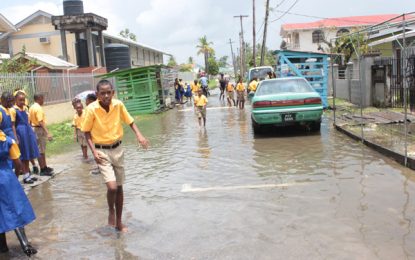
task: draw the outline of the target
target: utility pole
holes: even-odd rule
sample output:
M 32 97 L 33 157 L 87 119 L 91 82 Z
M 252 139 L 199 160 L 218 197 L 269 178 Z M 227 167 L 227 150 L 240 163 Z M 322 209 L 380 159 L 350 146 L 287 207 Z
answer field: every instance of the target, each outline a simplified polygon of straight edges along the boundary
M 256 67 L 256 28 L 255 21 L 256 23 L 255 18 L 255 0 L 253 0 L 253 66 Z
M 231 47 L 232 62 L 234 70 L 234 75 L 236 79 L 237 73 L 237 71 L 235 61 L 235 56 L 233 50 L 233 45 L 232 45 L 233 43 L 231 39 L 229 39 L 230 49 Z
M 266 47 L 267 29 L 268 24 L 269 10 L 269 4 L 270 0 L 266 0 L 266 11 L 265 16 L 264 29 L 263 40 L 261 48 L 261 53 L 260 66 L 263 66 L 265 61 L 265 51 Z
M 243 18 L 247 18 L 249 16 L 247 15 L 241 15 L 237 16 L 234 16 L 234 18 L 240 18 L 241 31 L 240 34 L 240 41 L 241 59 L 240 57 L 241 63 L 240 72 L 242 79 L 244 76 L 245 60 L 245 47 L 243 35 Z

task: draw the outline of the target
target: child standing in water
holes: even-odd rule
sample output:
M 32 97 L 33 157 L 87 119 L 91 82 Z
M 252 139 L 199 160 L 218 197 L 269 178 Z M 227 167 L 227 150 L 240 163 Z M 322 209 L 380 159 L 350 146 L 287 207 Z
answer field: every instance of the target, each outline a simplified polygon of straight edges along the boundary
M 29 161 L 37 158 L 40 156 L 36 140 L 36 136 L 32 128 L 29 123 L 28 112 L 27 108 L 25 104 L 26 96 L 23 92 L 17 92 L 15 97 L 16 101 L 15 112 L 16 110 L 16 116 L 15 125 L 19 147 L 20 148 L 21 156 L 20 158 L 22 161 L 23 182 L 26 184 L 31 184 L 38 179 L 37 178 L 30 176 Z
M 35 215 L 31 205 L 8 161 L 12 160 L 14 164 L 15 172 L 19 173 L 21 169 L 20 154 L 19 148 L 13 139 L 7 136 L 0 130 L 0 215 L 0 253 L 5 253 L 9 251 L 5 233 L 14 230 L 18 238 L 24 253 L 29 257 L 37 253 L 37 250 L 30 245 L 25 233 L 24 227 L 35 220 Z
M 202 125 L 202 118 L 203 120 L 203 125 L 205 128 L 206 124 L 206 106 L 208 102 L 208 101 L 205 95 L 203 95 L 203 93 L 201 89 L 198 90 L 198 94 L 199 95 L 195 96 L 194 101 L 196 113 L 198 117 L 199 126 L 201 127 Z
M 75 140 L 80 144 L 83 156 L 84 159 L 88 159 L 87 148 L 87 143 L 86 141 L 84 132 L 81 131 L 81 127 L 85 117 L 85 113 L 83 110 L 83 104 L 79 101 L 74 104 L 74 109 L 75 107 L 76 112 L 73 119 L 73 123 Z
M 245 88 L 244 84 L 242 80 L 242 78 L 240 78 L 236 88 L 237 94 L 237 104 L 238 104 L 240 109 L 244 109 L 245 97 Z

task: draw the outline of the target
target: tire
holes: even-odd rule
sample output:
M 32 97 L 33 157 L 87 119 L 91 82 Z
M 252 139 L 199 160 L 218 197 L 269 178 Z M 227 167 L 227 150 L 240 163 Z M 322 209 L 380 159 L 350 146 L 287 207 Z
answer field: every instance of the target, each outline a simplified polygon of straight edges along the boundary
M 321 121 L 315 121 L 317 122 L 313 122 L 310 127 L 312 131 L 317 132 L 319 132 L 321 128 Z
M 255 135 L 261 134 L 262 132 L 263 127 L 261 127 L 261 125 L 257 123 L 252 119 L 251 118 L 252 124 L 252 126 L 254 134 Z

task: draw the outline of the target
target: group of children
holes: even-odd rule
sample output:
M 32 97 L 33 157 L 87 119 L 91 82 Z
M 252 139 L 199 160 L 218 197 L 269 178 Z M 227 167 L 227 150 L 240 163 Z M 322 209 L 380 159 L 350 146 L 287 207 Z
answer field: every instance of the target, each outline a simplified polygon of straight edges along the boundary
M 18 179 L 18 175 L 23 175 L 23 182 L 26 184 L 32 184 L 38 179 L 31 175 L 29 164 L 30 160 L 33 165 L 33 173 L 37 173 L 41 176 L 49 176 L 53 175 L 53 169 L 47 166 L 45 153 L 46 149 L 46 142 L 52 140 L 52 136 L 47 129 L 45 114 L 42 107 L 44 100 L 43 94 L 34 94 L 34 104 L 28 109 L 28 101 L 26 94 L 23 90 L 16 90 L 13 95 L 6 91 L 1 94 L 0 119 L 0 230 L 0 253 L 7 252 L 8 250 L 7 242 L 5 233 L 14 230 L 18 238 L 24 253 L 29 256 L 37 253 L 37 250 L 31 246 L 25 233 L 24 227 L 35 219 L 35 215 L 32 207 Z M 40 171 L 33 160 L 37 159 L 40 167 Z
M 240 108 L 240 109 L 244 109 L 245 99 L 245 93 L 246 89 L 244 84 L 242 80 L 242 78 L 239 78 L 237 83 L 236 86 L 231 82 L 227 79 L 226 80 L 223 74 L 221 74 L 221 77 L 219 81 L 220 89 L 221 93 L 219 99 L 221 100 L 225 98 L 225 91 L 226 93 L 227 101 L 229 106 L 236 106 Z M 235 102 L 235 91 L 237 97 Z

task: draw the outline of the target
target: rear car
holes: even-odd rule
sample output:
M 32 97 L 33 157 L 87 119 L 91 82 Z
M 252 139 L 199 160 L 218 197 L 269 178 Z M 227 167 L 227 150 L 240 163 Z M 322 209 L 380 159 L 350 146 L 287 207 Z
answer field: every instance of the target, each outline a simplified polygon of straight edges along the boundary
M 320 131 L 321 120 L 323 109 L 322 101 L 320 96 L 304 78 L 296 77 L 290 77 L 288 78 L 280 78 L 261 81 L 255 94 L 252 99 L 252 113 L 251 115 L 253 128 L 255 133 L 260 132 L 262 127 L 266 125 L 286 126 L 293 125 L 305 125 L 309 126 L 311 130 Z

